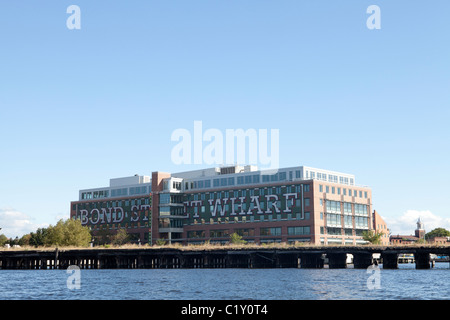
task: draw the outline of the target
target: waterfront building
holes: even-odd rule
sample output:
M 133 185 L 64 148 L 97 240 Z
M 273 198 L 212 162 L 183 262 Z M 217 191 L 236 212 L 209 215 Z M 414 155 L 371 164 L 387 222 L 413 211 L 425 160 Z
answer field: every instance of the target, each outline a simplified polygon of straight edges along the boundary
M 375 232 L 379 232 L 382 234 L 380 239 L 381 241 L 380 245 L 388 245 L 390 240 L 389 238 L 390 236 L 390 231 L 387 226 L 387 224 L 384 220 L 378 213 L 375 209 L 373 215 L 374 222 L 373 223 L 374 228 Z
M 138 175 L 117 179 L 111 179 L 109 187 L 82 190 L 79 193 L 79 200 L 71 203 L 71 217 L 80 219 L 84 225 L 91 227 L 95 234 L 102 230 L 106 229 L 113 233 L 122 227 L 143 243 L 154 243 L 158 240 L 187 244 L 212 243 L 227 243 L 231 234 L 236 233 L 248 242 L 261 243 L 275 242 L 352 245 L 365 243 L 362 236 L 365 230 L 388 229 L 377 213 L 372 213 L 372 193 L 370 187 L 356 185 L 355 175 L 303 166 L 286 168 L 275 170 L 259 170 L 254 166 L 241 166 L 237 165 L 176 173 L 153 172 L 151 177 Z
M 415 235 L 391 235 L 390 238 L 390 243 L 393 244 L 412 244 L 417 242 L 420 240 L 424 240 L 426 232 L 424 228 L 424 225 L 419 218 L 416 224 L 417 226 L 415 231 Z
M 120 229 L 124 228 L 130 236 L 132 241 L 139 243 L 147 243 L 151 241 L 152 209 L 151 180 L 149 176 L 143 176 L 135 175 L 130 177 L 111 179 L 109 187 L 79 190 L 79 200 L 71 202 L 71 218 L 75 218 L 80 219 L 82 224 L 90 227 L 94 236 L 113 235 Z

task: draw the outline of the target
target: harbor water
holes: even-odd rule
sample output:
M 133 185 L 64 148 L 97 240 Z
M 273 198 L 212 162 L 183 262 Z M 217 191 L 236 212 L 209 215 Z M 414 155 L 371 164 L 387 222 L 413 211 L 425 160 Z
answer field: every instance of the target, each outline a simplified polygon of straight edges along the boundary
M 0 300 L 7 300 L 401 300 L 405 299 L 434 300 L 450 298 L 450 274 L 449 263 L 436 263 L 435 268 L 428 270 L 416 270 L 414 264 L 401 264 L 397 270 L 384 270 L 380 268 L 375 270 L 347 269 L 150 269 L 78 270 L 73 272 L 65 270 L 0 270 Z M 72 279 L 76 274 L 77 280 Z

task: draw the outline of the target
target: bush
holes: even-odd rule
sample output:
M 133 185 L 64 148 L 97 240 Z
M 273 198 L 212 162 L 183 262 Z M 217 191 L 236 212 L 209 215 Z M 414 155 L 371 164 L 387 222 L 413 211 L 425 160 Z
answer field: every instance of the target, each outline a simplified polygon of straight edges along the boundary
M 246 241 L 241 238 L 243 237 L 237 234 L 238 233 L 234 233 L 230 235 L 230 244 L 244 244 L 248 243 Z

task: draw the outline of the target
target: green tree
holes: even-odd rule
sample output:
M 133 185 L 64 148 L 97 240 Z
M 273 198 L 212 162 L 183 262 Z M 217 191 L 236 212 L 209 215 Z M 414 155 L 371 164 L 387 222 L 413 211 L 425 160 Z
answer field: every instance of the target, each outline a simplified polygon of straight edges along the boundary
M 89 246 L 91 240 L 91 236 L 90 231 L 88 227 L 82 225 L 80 220 L 70 219 L 65 220 L 61 219 L 55 226 L 50 226 L 44 241 L 45 246 L 80 246 L 85 247 Z
M 30 237 L 29 244 L 36 247 L 45 245 L 45 241 L 48 231 L 48 229 L 46 228 L 38 228 L 35 233 L 31 232 L 30 235 Z
M 3 234 L 1 234 L 0 237 L 0 246 L 4 246 L 8 241 L 9 239 Z
M 121 228 L 116 234 L 111 237 L 112 243 L 114 245 L 123 245 L 130 241 L 130 237 L 128 233 L 125 228 Z
M 382 232 L 376 232 L 373 230 L 363 231 L 363 238 L 366 242 L 367 241 L 372 244 L 381 244 L 381 238 L 383 234 Z
M 17 243 L 21 246 L 26 246 L 30 245 L 31 234 L 27 234 L 23 235 L 19 240 L 19 243 Z
M 234 233 L 230 235 L 230 244 L 244 244 L 248 243 L 246 241 L 242 239 L 242 236 L 238 235 L 240 234 Z
M 425 239 L 430 239 L 436 237 L 450 237 L 450 231 L 447 230 L 443 228 L 436 228 L 426 234 L 425 237 Z
M 96 245 L 105 245 L 111 243 L 111 240 L 113 236 L 107 225 L 101 225 L 98 231 L 96 231 L 94 238 L 93 236 Z

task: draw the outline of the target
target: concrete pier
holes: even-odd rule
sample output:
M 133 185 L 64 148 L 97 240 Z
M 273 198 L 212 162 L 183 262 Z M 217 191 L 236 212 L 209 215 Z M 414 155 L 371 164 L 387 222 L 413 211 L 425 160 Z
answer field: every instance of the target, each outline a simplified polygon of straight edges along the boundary
M 366 269 L 373 264 L 373 255 L 374 254 L 366 252 L 368 253 L 361 252 L 363 253 L 357 253 L 353 254 L 353 260 L 354 268 L 357 269 Z
M 398 253 L 394 252 L 383 252 L 381 255 L 383 267 L 383 269 L 398 269 Z
M 327 253 L 328 263 L 330 269 L 343 269 L 347 268 L 347 254 L 345 253 Z

